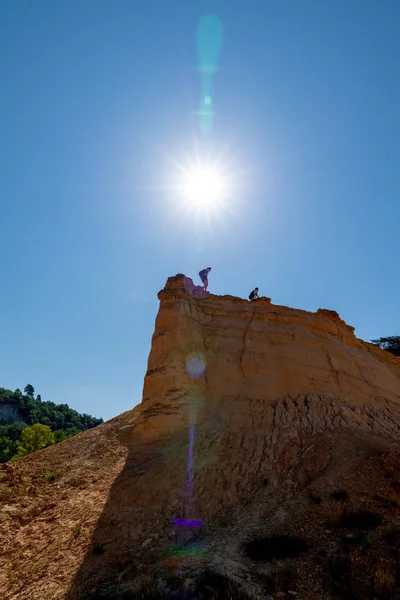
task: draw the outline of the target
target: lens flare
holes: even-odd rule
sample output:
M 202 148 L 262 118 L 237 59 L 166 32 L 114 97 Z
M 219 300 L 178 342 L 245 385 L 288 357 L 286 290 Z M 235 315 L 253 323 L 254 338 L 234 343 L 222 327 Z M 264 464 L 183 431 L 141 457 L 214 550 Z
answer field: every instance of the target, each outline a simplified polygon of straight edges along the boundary
M 187 400 L 189 405 L 189 414 L 190 420 L 193 420 L 200 411 L 203 404 L 203 400 L 201 396 L 200 392 L 196 391 L 195 391 L 187 396 Z
M 171 523 L 179 526 L 183 526 L 198 527 L 202 525 L 203 525 L 203 521 L 199 520 L 193 520 L 179 519 L 175 519 L 171 521 Z
M 186 369 L 188 373 L 191 377 L 196 378 L 200 377 L 204 374 L 206 367 L 206 362 L 204 356 L 200 353 L 192 353 L 187 357 L 186 364 Z
M 198 125 L 200 133 L 205 137 L 209 136 L 213 132 L 214 112 L 211 106 L 211 101 L 213 93 L 213 80 L 218 68 L 223 41 L 223 25 L 219 18 L 214 14 L 208 14 L 202 16 L 198 23 L 197 30 L 197 43 L 198 67 L 201 79 L 201 93 L 199 105 L 199 110 L 195 113 L 198 118 Z M 204 110 L 203 100 L 208 109 Z

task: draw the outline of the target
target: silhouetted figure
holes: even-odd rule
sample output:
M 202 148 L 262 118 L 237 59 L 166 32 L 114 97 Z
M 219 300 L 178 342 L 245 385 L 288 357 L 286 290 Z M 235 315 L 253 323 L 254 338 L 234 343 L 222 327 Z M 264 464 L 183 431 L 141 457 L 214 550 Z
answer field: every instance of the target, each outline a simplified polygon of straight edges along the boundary
M 250 301 L 254 301 L 258 299 L 258 287 L 257 287 L 250 293 L 249 298 Z
M 206 292 L 208 285 L 208 275 L 211 270 L 211 267 L 206 267 L 208 268 L 204 269 L 198 273 L 203 284 L 203 288 Z

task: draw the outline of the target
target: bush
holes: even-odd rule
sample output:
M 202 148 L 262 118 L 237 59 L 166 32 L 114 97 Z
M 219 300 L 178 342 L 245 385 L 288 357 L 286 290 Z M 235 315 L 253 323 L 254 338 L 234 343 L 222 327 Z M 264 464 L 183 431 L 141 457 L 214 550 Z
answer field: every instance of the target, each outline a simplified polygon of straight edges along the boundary
M 382 524 L 382 519 L 380 515 L 376 513 L 371 512 L 367 510 L 361 510 L 357 512 L 348 512 L 344 514 L 341 523 L 342 526 L 347 528 L 354 529 L 372 529 Z
M 43 477 L 49 482 L 53 482 L 57 480 L 59 476 L 59 474 L 55 472 L 51 472 L 47 474 Z
M 347 491 L 343 490 L 337 490 L 331 493 L 331 497 L 334 501 L 339 502 L 347 502 L 349 499 L 349 495 Z
M 255 561 L 269 561 L 275 559 L 281 559 L 298 556 L 300 554 L 308 551 L 308 546 L 302 539 L 288 536 L 270 536 L 251 539 L 243 544 L 243 550 L 245 555 Z

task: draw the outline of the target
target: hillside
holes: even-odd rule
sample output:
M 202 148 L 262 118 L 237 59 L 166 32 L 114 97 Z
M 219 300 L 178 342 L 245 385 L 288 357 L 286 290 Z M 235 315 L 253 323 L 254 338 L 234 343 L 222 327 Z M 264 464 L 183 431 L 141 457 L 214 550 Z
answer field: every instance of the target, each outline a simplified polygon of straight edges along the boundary
M 5 462 L 17 456 L 18 452 L 28 453 L 27 449 L 23 450 L 24 438 L 29 427 L 38 424 L 45 426 L 40 429 L 41 434 L 48 438 L 42 439 L 41 444 L 37 441 L 33 450 L 51 443 L 57 443 L 78 433 L 99 425 L 104 420 L 95 418 L 87 414 L 80 414 L 75 410 L 71 409 L 67 404 L 56 404 L 51 401 L 42 401 L 39 394 L 35 399 L 33 386 L 28 384 L 24 390 L 29 393 L 24 394 L 18 389 L 13 392 L 5 388 L 0 388 L 0 462 Z
M 400 359 L 355 337 L 354 332 L 334 311 L 320 310 L 315 313 L 273 305 L 268 298 L 253 303 L 233 297 L 202 294 L 189 279 L 179 275 L 169 279 L 161 294 L 141 404 L 111 421 L 20 460 L 0 466 L 1 536 L 0 587 L 9 599 L 80 598 L 280 598 L 317 599 L 352 598 L 367 599 L 400 598 L 400 488 L 399 436 L 400 424 Z M 135 596 L 134 589 L 146 581 L 153 591 Z M 229 573 L 231 593 L 225 595 L 223 574 Z

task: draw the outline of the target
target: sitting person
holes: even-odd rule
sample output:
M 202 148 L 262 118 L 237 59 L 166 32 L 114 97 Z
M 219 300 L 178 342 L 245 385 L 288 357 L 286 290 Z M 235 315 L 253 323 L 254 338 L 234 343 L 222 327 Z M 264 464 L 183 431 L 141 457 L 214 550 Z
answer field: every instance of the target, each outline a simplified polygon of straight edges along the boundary
M 249 298 L 250 301 L 254 301 L 258 299 L 258 287 L 257 287 L 250 293 Z

